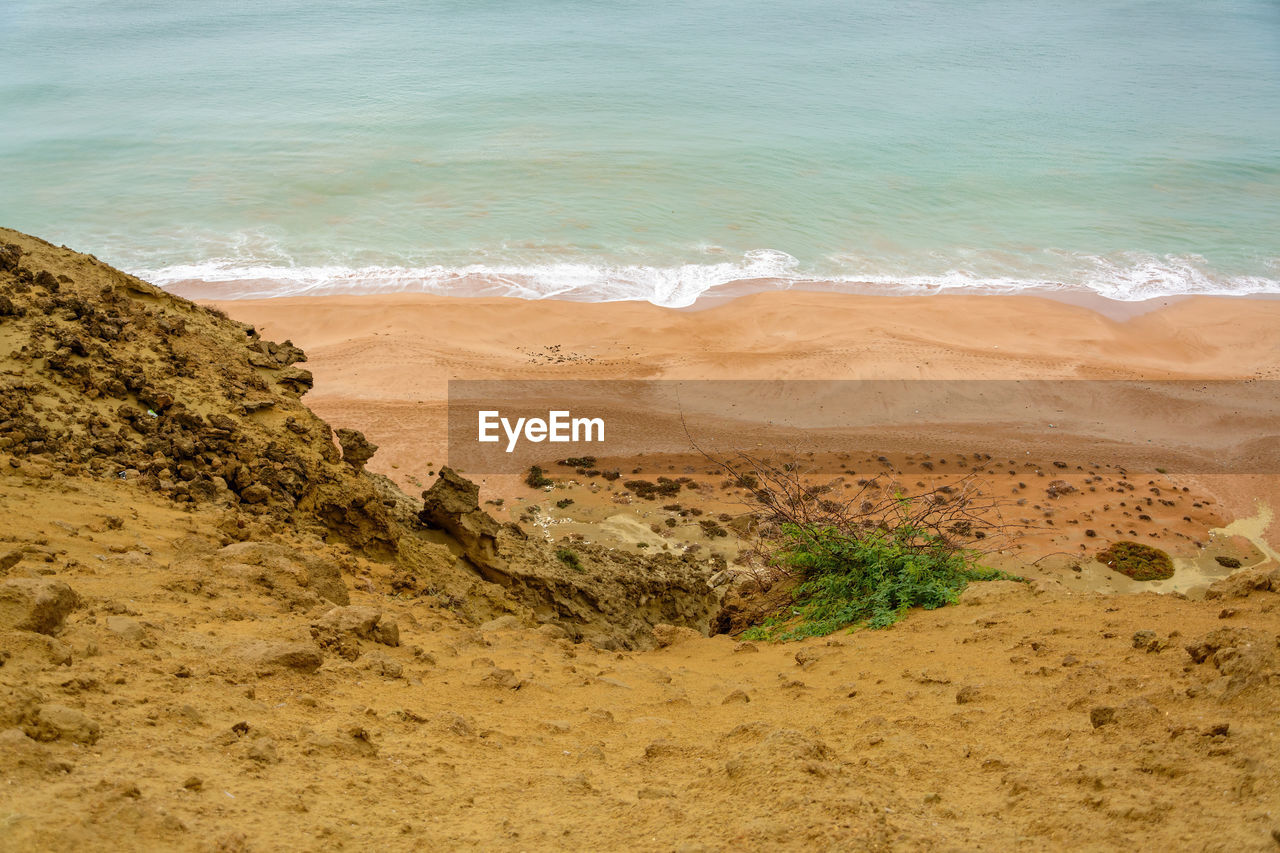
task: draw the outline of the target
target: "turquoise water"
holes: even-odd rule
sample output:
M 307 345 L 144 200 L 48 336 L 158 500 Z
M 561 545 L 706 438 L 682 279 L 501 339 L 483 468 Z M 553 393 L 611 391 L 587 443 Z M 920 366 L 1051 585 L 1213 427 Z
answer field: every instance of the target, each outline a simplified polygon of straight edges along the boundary
M 737 279 L 765 279 L 753 287 L 805 286 L 818 280 L 859 291 L 1087 289 L 1121 300 L 1186 293 L 1280 292 L 1280 4 L 1272 0 L 1084 0 L 1060 5 L 1004 0 L 792 0 L 437 2 L 248 2 L 7 0 L 0 4 L 0 223 L 79 248 L 166 285 L 236 295 L 404 290 L 689 304 L 704 292 Z

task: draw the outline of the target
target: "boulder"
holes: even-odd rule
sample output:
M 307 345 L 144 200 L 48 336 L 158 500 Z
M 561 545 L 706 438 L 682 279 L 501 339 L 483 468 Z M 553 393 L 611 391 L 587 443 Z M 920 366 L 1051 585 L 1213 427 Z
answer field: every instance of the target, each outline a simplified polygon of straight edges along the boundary
M 37 706 L 34 713 L 23 729 L 27 736 L 37 741 L 67 740 L 88 745 L 95 743 L 100 735 L 100 725 L 80 711 L 58 704 L 48 703 Z
M 302 642 L 259 642 L 249 644 L 241 648 L 241 656 L 257 666 L 274 669 L 288 669 L 310 674 L 316 672 L 323 663 L 323 657 L 319 649 L 310 643 Z
M 501 572 L 505 562 L 499 556 L 497 543 L 501 525 L 478 505 L 479 486 L 462 477 L 447 466 L 441 469 L 437 481 L 422 494 L 424 504 L 418 519 L 428 526 L 445 530 L 458 539 L 466 554 L 489 579 L 501 582 L 501 577 L 491 577 L 486 570 Z
M 658 647 L 663 648 L 691 640 L 699 639 L 703 636 L 698 632 L 690 628 L 681 626 L 675 626 L 668 624 L 657 624 L 651 629 Z
M 0 583 L 0 629 L 19 629 L 52 635 L 60 630 L 68 614 L 81 604 L 78 596 L 65 582 L 41 578 L 13 578 Z
M 1205 598 L 1209 600 L 1238 597 L 1246 597 L 1255 592 L 1280 592 L 1280 567 L 1274 568 L 1262 568 L 1240 571 L 1214 582 L 1205 593 Z
M 368 441 L 360 431 L 344 428 L 336 430 L 338 441 L 342 450 L 343 460 L 357 470 L 362 470 L 364 466 L 377 450 L 378 446 Z
M 381 611 L 376 608 L 364 606 L 347 606 L 332 609 L 311 625 L 312 638 L 322 647 L 331 650 L 350 661 L 360 657 L 360 640 L 369 640 L 393 647 L 400 645 L 398 624 L 392 619 L 384 617 Z

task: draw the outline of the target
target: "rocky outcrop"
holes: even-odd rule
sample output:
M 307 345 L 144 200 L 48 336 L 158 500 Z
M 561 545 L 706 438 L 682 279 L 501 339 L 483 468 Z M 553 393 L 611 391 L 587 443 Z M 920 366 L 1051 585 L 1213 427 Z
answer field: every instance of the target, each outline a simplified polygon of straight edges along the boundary
M 1244 598 L 1256 592 L 1273 592 L 1280 593 L 1280 567 L 1265 567 L 1240 571 L 1214 582 L 1205 593 L 1205 599 Z
M 449 467 L 443 467 L 434 485 L 422 493 L 423 507 L 419 515 L 420 522 L 429 527 L 445 530 L 457 539 L 470 559 L 488 579 L 501 583 L 506 576 L 507 560 L 499 553 L 498 538 L 502 526 L 478 505 L 479 487 L 474 483 L 461 477 Z
M 1260 690 L 1280 691 L 1280 637 L 1267 635 L 1247 628 L 1224 627 L 1210 632 L 1186 645 L 1185 649 L 1195 664 L 1211 666 L 1218 674 L 1207 683 L 1208 692 L 1225 700 L 1230 700 L 1244 693 Z
M 659 554 L 642 556 L 590 545 L 561 548 L 528 538 L 517 525 L 501 525 L 478 505 L 478 486 L 445 467 L 434 485 L 423 493 L 424 505 L 419 517 L 425 525 L 449 532 L 460 544 L 468 561 L 483 578 L 502 587 L 509 597 L 530 610 L 535 620 L 560 626 L 573 638 L 588 640 L 605 647 L 646 648 L 656 644 L 652 627 L 664 624 L 688 627 L 706 634 L 720 601 L 707 582 L 711 571 L 690 555 Z
M 170 294 L 89 257 L 7 229 L 0 229 L 0 329 L 14 351 L 0 385 L 0 450 L 65 474 L 117 477 L 161 493 L 180 503 L 223 504 L 277 517 L 335 523 L 361 547 L 388 548 L 397 536 L 372 487 L 360 474 L 362 447 L 344 464 L 331 440 L 332 430 L 298 401 L 314 382 L 311 374 L 295 365 L 307 357 L 296 345 L 264 340 L 255 329 L 228 319 L 225 315 Z
M 336 431 L 337 438 L 342 451 L 343 461 L 357 470 L 362 470 L 364 466 L 373 456 L 377 449 L 377 445 L 370 443 L 360 431 L 343 428 Z
M 357 660 L 363 651 L 360 639 L 393 647 L 400 646 L 399 628 L 394 620 L 384 617 L 382 611 L 373 607 L 361 606 L 335 607 L 311 625 L 312 637 L 320 647 L 331 651 L 348 660 Z

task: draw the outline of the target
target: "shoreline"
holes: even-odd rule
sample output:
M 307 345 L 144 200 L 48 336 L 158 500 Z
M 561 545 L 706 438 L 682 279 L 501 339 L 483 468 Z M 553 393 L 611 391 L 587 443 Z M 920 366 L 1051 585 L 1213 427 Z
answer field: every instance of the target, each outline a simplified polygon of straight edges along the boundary
M 987 297 L 1033 297 L 1082 306 L 1116 319 L 1125 319 L 1190 299 L 1280 300 L 1280 292 L 1218 293 L 1172 293 L 1132 299 L 1116 299 L 1088 286 L 1029 281 L 1020 291 L 985 283 L 962 286 L 946 284 L 914 285 L 852 280 L 790 279 L 771 276 L 746 276 L 708 285 L 686 302 L 679 285 L 662 301 L 659 293 L 603 299 L 577 287 L 529 296 L 508 292 L 518 287 L 529 293 L 538 292 L 520 284 L 521 276 L 462 274 L 451 282 L 463 292 L 435 292 L 423 290 L 421 281 L 411 281 L 409 286 L 376 284 L 344 290 L 321 284 L 308 292 L 291 292 L 284 281 L 272 278 L 155 280 L 165 282 L 159 286 L 176 295 L 202 302 L 230 302 L 304 298 L 413 296 L 455 299 L 512 299 L 524 302 L 564 302 L 594 304 L 646 304 L 682 311 L 700 311 L 718 307 L 745 297 L 764 294 L 817 293 L 864 298 Z M 138 276 L 152 282 L 148 274 L 139 271 Z

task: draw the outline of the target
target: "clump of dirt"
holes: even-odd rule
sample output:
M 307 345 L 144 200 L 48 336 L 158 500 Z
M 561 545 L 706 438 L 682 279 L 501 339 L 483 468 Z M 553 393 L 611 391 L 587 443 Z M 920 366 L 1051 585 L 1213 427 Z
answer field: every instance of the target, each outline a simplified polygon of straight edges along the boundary
M 1162 550 L 1140 543 L 1129 541 L 1119 541 L 1098 553 L 1097 560 L 1117 572 L 1137 581 L 1162 580 L 1170 578 L 1174 575 L 1174 567 L 1170 556 Z

